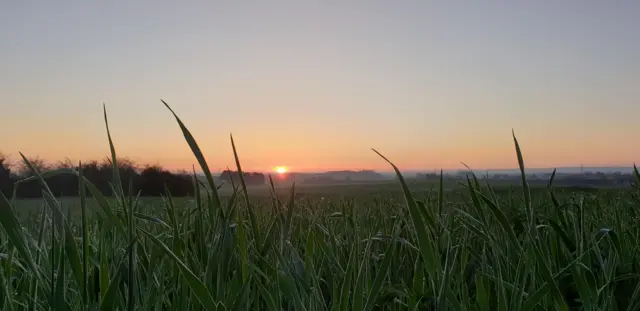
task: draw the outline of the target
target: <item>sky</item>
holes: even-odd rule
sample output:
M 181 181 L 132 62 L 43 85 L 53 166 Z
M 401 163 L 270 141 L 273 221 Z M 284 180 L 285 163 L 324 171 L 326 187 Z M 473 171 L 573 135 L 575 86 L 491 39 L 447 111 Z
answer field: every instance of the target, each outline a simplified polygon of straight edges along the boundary
M 295 171 L 319 171 L 345 169 L 390 170 L 387 164 L 370 150 L 374 147 L 403 169 L 461 169 L 461 161 L 475 169 L 515 168 L 517 164 L 511 129 L 517 135 L 528 167 L 592 166 L 628 166 L 640 161 L 640 83 L 640 1 L 381 1 L 3 1 L 0 6 L 0 151 L 15 158 L 18 152 L 52 161 L 68 158 L 74 161 L 104 158 L 109 152 L 101 105 L 106 104 L 111 132 L 118 154 L 141 164 L 160 164 L 169 169 L 187 169 L 197 163 L 171 114 L 159 100 L 168 102 L 192 132 L 213 170 L 234 166 L 229 136 L 232 132 L 244 170 L 268 171 L 283 164 Z

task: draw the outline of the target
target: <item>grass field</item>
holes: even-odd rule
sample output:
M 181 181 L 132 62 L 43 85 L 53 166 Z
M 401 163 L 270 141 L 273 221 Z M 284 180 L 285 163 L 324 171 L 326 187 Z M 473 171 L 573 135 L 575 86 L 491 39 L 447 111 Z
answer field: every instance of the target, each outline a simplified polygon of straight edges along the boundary
M 366 189 L 348 188 L 302 192 L 274 190 L 272 195 L 252 195 L 241 184 L 230 196 L 219 195 L 210 174 L 200 192 L 190 199 L 117 197 L 105 199 L 79 172 L 80 197 L 53 199 L 43 182 L 43 200 L 0 200 L 0 220 L 3 229 L 0 238 L 0 307 L 4 310 L 564 310 L 636 310 L 640 308 L 639 221 L 640 200 L 638 188 L 581 192 L 549 188 L 530 189 L 524 179 L 521 188 L 492 188 L 473 178 L 462 187 L 449 190 L 437 183 L 432 189 L 409 188 L 402 178 L 391 188 Z M 204 172 L 209 171 L 193 137 L 179 119 L 175 117 Z M 118 176 L 113 176 L 116 193 L 123 193 Z M 516 141 L 516 153 L 523 169 L 525 165 Z M 113 159 L 117 158 L 109 136 Z

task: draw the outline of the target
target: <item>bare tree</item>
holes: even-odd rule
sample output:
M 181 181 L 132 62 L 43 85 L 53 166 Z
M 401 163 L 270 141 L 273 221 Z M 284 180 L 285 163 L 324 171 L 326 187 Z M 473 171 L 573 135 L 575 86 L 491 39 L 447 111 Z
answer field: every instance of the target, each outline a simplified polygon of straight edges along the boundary
M 54 167 L 58 169 L 72 169 L 76 168 L 76 165 L 68 158 L 64 158 L 66 159 L 57 162 Z
M 34 168 L 41 172 L 46 171 L 50 169 L 50 165 L 44 160 L 38 157 L 31 157 L 33 158 L 28 158 L 28 160 Z M 27 177 L 32 175 L 33 174 L 31 170 L 28 166 L 24 161 L 22 161 L 18 163 L 17 168 L 18 175 L 22 177 Z

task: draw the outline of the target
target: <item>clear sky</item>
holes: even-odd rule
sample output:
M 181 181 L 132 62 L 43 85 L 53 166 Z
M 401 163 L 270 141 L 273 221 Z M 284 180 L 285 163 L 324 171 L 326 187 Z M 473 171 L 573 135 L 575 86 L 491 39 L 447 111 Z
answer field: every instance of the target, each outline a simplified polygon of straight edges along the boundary
M 629 165 L 640 160 L 640 1 L 291 1 L 3 1 L 0 5 L 0 151 L 14 155 L 20 152 L 50 160 L 66 158 L 81 160 L 101 158 L 109 153 L 102 117 L 102 102 L 107 105 L 112 133 L 119 154 L 141 163 L 161 164 L 169 168 L 189 168 L 195 161 L 173 118 L 159 100 L 167 101 L 193 132 L 214 170 L 234 165 L 228 135 L 233 132 L 245 169 L 267 171 L 278 165 L 287 165 L 298 171 L 341 169 L 387 169 L 387 165 L 368 149 L 374 146 L 404 169 L 457 169 L 461 160 L 475 168 L 509 168 L 517 166 L 510 129 L 515 129 L 530 167 L 586 165 Z

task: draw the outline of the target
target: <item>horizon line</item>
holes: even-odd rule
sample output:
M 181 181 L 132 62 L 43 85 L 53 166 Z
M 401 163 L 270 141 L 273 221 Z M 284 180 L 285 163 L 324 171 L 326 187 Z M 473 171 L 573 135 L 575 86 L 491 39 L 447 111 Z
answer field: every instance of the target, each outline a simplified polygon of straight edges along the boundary
M 569 166 L 547 167 L 525 167 L 525 170 L 550 170 L 579 169 L 583 170 L 596 169 L 620 169 L 633 170 L 634 166 L 632 165 L 628 166 L 612 165 L 600 165 L 598 166 Z M 509 168 L 469 169 L 465 168 L 453 169 L 398 169 L 402 172 L 430 173 L 435 172 L 436 173 L 441 170 L 444 172 L 485 171 L 519 171 L 520 167 Z M 388 173 L 392 174 L 396 173 L 392 169 L 388 170 L 362 169 L 338 169 L 334 170 L 312 171 L 290 171 L 284 174 L 319 174 L 333 172 L 349 171 L 353 172 L 368 171 L 379 173 Z M 277 174 L 276 172 L 270 171 L 250 170 L 252 171 L 243 170 L 244 173 L 272 173 Z M 220 173 L 225 170 L 221 170 L 219 171 L 211 171 L 211 173 Z M 197 174 L 203 174 L 202 170 L 196 170 Z M 232 170 L 232 172 L 236 172 L 236 170 Z
M 635 163 L 626 165 L 614 164 L 596 165 L 567 165 L 555 166 L 533 167 L 525 167 L 525 170 L 552 170 L 579 169 L 583 170 L 604 169 L 610 170 L 617 169 L 633 170 Z M 470 168 L 465 166 L 457 168 L 399 168 L 401 172 L 422 173 L 426 173 L 437 172 L 441 170 L 449 172 L 454 171 L 505 171 L 520 170 L 520 167 L 488 168 Z M 394 173 L 393 168 L 377 169 L 359 167 L 361 168 L 331 168 L 303 170 L 290 170 L 286 173 L 309 174 L 314 174 L 330 172 L 349 171 L 369 171 L 381 173 Z M 158 166 L 168 171 L 176 172 L 183 171 L 191 171 L 193 167 L 198 175 L 204 173 L 199 166 L 194 163 L 188 168 L 175 168 L 167 169 L 167 165 L 160 162 L 139 164 L 130 157 L 118 157 L 125 160 L 127 160 L 133 164 L 138 168 L 142 168 L 148 166 Z M 68 161 L 76 165 L 82 161 L 75 161 L 67 157 L 62 160 L 51 161 L 36 156 L 32 159 L 38 159 L 49 165 L 55 165 L 59 163 L 64 163 Z M 4 163 L 12 168 L 23 162 L 21 160 L 15 161 L 12 154 L 0 152 L 0 158 L 4 157 L 5 160 L 13 160 Z M 255 169 L 243 170 L 247 172 L 276 173 L 273 170 Z M 101 160 L 91 160 L 83 161 L 82 163 L 100 162 L 111 159 L 107 154 Z M 211 170 L 211 173 L 220 173 L 228 169 L 234 170 L 235 168 L 228 167 Z

